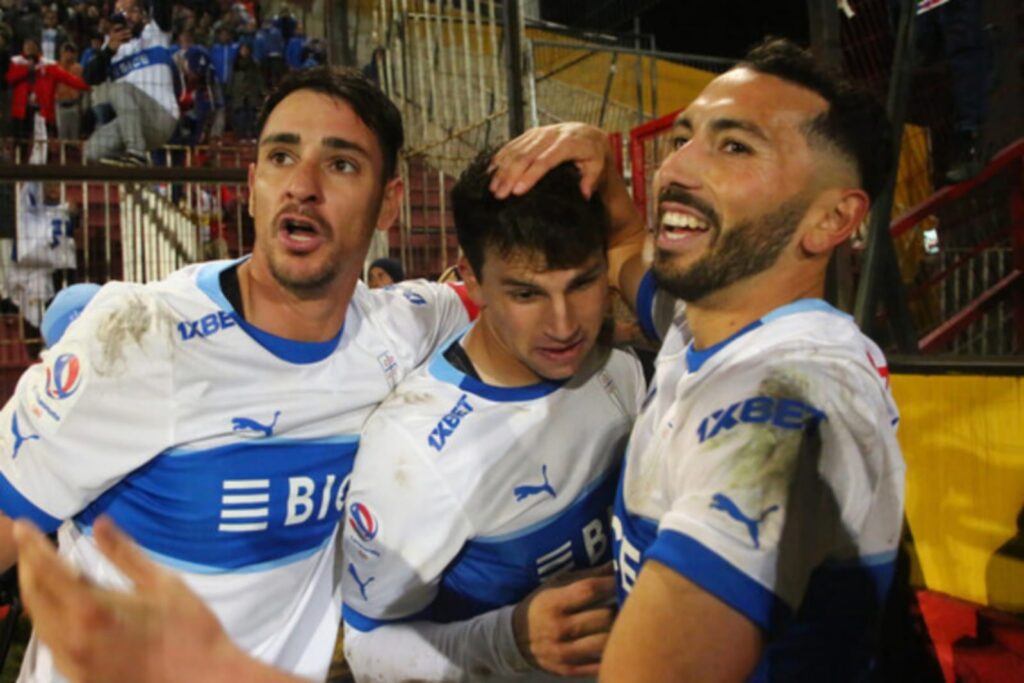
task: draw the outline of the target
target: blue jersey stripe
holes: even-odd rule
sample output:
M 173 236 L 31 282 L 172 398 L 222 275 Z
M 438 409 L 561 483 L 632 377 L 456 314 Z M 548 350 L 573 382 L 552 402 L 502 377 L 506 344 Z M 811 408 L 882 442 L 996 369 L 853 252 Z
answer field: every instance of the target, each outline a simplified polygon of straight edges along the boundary
M 30 520 L 45 533 L 50 533 L 56 530 L 63 521 L 55 518 L 39 508 L 21 494 L 7 479 L 4 475 L 0 472 L 0 510 L 11 519 L 26 518 Z
M 252 439 L 178 457 L 158 456 L 97 498 L 75 518 L 78 524 L 88 528 L 99 514 L 108 514 L 144 548 L 174 564 L 208 573 L 276 566 L 316 552 L 333 535 L 342 516 L 348 478 L 359 443 L 275 442 L 270 439 Z
M 657 285 L 652 271 L 648 270 L 642 278 L 638 291 L 635 309 L 639 325 L 646 336 L 653 341 L 662 341 L 654 325 L 653 314 L 654 299 L 657 291 Z
M 672 530 L 662 530 L 654 543 L 645 553 L 645 561 L 656 560 L 686 577 L 722 601 L 743 614 L 767 633 L 776 633 L 792 617 L 792 610 L 776 595 L 723 558 L 691 537 Z

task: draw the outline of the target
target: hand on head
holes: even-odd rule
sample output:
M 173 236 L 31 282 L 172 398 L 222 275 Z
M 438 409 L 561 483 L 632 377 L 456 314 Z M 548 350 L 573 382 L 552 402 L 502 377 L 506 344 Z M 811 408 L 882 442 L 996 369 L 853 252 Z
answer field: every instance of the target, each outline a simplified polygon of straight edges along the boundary
M 571 161 L 579 168 L 581 175 L 581 191 L 588 199 L 602 182 L 611 157 L 611 153 L 606 133 L 595 127 L 580 123 L 563 123 L 531 129 L 503 146 L 494 156 L 492 167 L 494 171 L 490 188 L 496 198 L 503 199 L 511 195 L 523 195 L 546 173 L 563 162 Z

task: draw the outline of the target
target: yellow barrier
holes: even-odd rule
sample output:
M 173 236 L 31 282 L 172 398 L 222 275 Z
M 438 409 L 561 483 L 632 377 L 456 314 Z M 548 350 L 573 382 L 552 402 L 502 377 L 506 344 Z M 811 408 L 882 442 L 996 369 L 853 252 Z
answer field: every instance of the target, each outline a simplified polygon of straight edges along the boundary
M 1024 542 L 1015 522 L 1024 505 L 1024 378 L 999 376 L 893 375 L 893 390 L 902 415 L 899 436 L 907 464 L 907 513 L 916 559 L 913 575 L 929 589 L 1013 612 L 1024 612 Z

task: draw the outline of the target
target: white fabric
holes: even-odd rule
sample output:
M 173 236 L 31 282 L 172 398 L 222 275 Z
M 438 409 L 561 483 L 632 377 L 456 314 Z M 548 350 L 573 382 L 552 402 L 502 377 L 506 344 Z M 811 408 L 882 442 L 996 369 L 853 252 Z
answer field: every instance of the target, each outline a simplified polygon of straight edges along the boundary
M 576 377 L 563 385 L 545 383 L 516 389 L 491 387 L 456 370 L 438 350 L 430 362 L 406 379 L 365 425 L 361 454 L 353 471 L 348 520 L 344 528 L 345 570 L 343 577 L 346 625 L 363 632 L 349 662 L 362 680 L 463 680 L 484 663 L 496 680 L 514 679 L 515 657 L 498 643 L 453 637 L 466 621 L 518 602 L 541 583 L 567 571 L 601 564 L 611 557 L 608 519 L 624 444 L 645 388 L 637 358 L 623 351 L 597 352 Z M 539 681 L 547 677 L 534 671 L 527 677 Z
M 115 283 L 105 286 L 59 343 L 21 378 L 15 395 L 0 413 L 0 451 L 8 455 L 0 464 L 1 505 L 8 516 L 28 516 L 47 529 L 60 525 L 60 554 L 103 584 L 122 584 L 120 575 L 98 554 L 89 532 L 95 515 L 108 513 L 157 560 L 175 569 L 214 610 L 233 639 L 258 659 L 303 676 L 323 679 L 335 644 L 341 606 L 335 564 L 336 527 L 343 510 L 347 479 L 364 421 L 402 376 L 422 361 L 434 346 L 468 321 L 462 302 L 452 289 L 424 282 L 407 283 L 400 289 L 376 292 L 357 286 L 339 340 L 318 344 L 291 342 L 255 331 L 239 320 L 219 289 L 219 274 L 231 261 L 191 266 L 149 286 Z M 20 680 L 60 680 L 45 649 L 33 641 Z
M 862 608 L 871 624 L 882 606 L 874 604 L 887 591 L 902 523 L 904 465 L 895 433 L 898 414 L 891 395 L 883 353 L 847 317 L 818 300 L 805 300 L 777 310 L 737 336 L 702 354 L 694 352 L 684 328 L 684 310 L 680 307 L 657 360 L 654 386 L 631 437 L 622 489 L 614 519 L 620 597 L 626 597 L 637 579 L 642 561 L 651 557 L 675 569 L 761 626 L 777 644 L 811 639 L 829 628 L 871 630 L 831 606 L 831 601 L 857 600 L 863 590 Z M 781 626 L 782 615 L 803 619 L 815 614 L 811 638 Z M 858 632 L 841 646 L 851 651 L 864 645 Z M 799 641 L 784 658 L 801 657 Z M 819 647 L 816 657 L 829 658 L 833 650 Z M 815 591 L 814 586 L 833 585 L 833 591 Z M 848 593 L 834 587 L 856 584 Z

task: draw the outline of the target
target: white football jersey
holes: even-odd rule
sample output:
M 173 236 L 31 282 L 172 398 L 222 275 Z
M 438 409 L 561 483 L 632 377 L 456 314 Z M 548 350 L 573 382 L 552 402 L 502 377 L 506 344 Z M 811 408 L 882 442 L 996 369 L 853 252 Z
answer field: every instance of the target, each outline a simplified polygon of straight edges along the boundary
M 174 69 L 170 47 L 172 38 L 169 33 L 162 31 L 156 21 L 149 21 L 144 27 L 140 36 L 122 44 L 111 60 L 109 80 L 130 83 L 156 101 L 176 119 L 179 115 L 179 109 L 174 90 Z
M 214 262 L 185 268 L 159 283 L 105 285 L 57 345 L 21 377 L 14 396 L 0 414 L 0 506 L 9 517 L 29 517 L 47 532 L 59 528 L 60 554 L 103 584 L 124 585 L 121 576 L 97 551 L 89 530 L 98 514 L 108 514 L 156 560 L 176 570 L 213 609 L 232 638 L 253 656 L 290 672 L 322 680 L 335 644 L 341 606 L 335 567 L 336 531 L 363 422 L 400 379 L 469 319 L 458 294 L 449 287 L 420 281 L 374 292 L 358 284 L 338 337 L 323 343 L 292 342 L 254 328 L 236 314 L 220 289 L 219 274 L 234 262 Z M 23 668 L 22 680 L 58 680 L 46 649 L 34 643 Z
M 459 621 L 517 602 L 542 583 L 566 571 L 594 566 L 610 560 L 609 516 L 626 439 L 645 389 L 642 371 L 632 352 L 599 350 L 568 382 L 543 382 L 527 387 L 505 388 L 488 385 L 455 369 L 439 350 L 427 364 L 408 377 L 368 421 L 352 479 L 344 536 L 345 568 L 343 580 L 346 624 L 364 632 L 402 620 Z
M 656 363 L 655 379 L 631 438 L 613 520 L 619 597 L 626 600 L 645 560 L 653 559 L 673 569 L 746 616 L 766 633 L 766 649 L 752 680 L 858 680 L 870 664 L 879 618 L 891 583 L 902 520 L 905 465 L 895 435 L 898 414 L 890 393 L 884 356 L 850 319 L 821 300 L 801 300 L 772 312 L 721 343 L 701 351 L 694 350 L 686 330 L 684 307 L 680 304 Z

